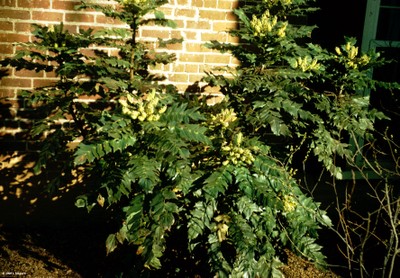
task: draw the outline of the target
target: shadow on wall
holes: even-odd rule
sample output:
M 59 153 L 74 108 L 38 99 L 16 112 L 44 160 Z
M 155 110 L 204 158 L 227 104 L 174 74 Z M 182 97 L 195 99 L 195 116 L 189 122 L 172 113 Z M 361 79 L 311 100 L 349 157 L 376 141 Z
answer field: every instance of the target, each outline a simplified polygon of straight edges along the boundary
M 38 143 L 29 135 L 32 123 L 25 119 L 32 119 L 37 111 L 31 107 L 26 107 L 15 113 L 15 107 L 23 107 L 24 100 L 19 100 L 14 104 L 4 96 L 0 100 L 0 227 L 2 224 L 13 225 L 27 225 L 32 224 L 43 225 L 51 219 L 52 225 L 57 222 L 58 218 L 60 223 L 74 218 L 79 214 L 87 214 L 87 212 L 79 209 L 74 206 L 74 199 L 79 193 L 81 186 L 79 176 L 70 184 L 66 183 L 55 191 L 49 191 L 50 181 L 56 178 L 62 179 L 62 173 L 61 175 L 51 169 L 37 175 L 34 174 L 33 169 L 38 157 Z M 0 69 L 0 78 L 7 76 L 7 70 Z

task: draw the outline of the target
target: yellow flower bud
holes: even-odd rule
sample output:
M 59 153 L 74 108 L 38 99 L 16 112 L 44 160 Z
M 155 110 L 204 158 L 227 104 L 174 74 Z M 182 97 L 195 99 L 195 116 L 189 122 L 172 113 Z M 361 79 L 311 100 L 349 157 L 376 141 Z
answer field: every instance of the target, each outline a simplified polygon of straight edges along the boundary
M 239 132 L 236 137 L 236 143 L 239 147 L 241 143 L 242 143 L 243 135 L 241 132 L 240 132 Z
M 129 115 L 131 111 L 130 110 L 127 106 L 123 106 L 122 109 L 122 113 L 125 114 Z
M 287 195 L 286 194 L 283 198 L 283 204 L 285 213 L 286 212 L 291 212 L 295 210 L 297 204 L 294 198 L 294 197 Z
M 152 106 L 148 106 L 145 108 L 145 112 L 149 115 L 155 114 L 154 113 L 154 108 Z
M 160 109 L 158 111 L 159 114 L 163 114 L 167 109 L 167 106 L 165 106 Z
M 125 100 L 120 99 L 118 102 L 123 106 L 125 107 L 128 106 L 127 101 Z
M 140 114 L 138 111 L 132 111 L 130 114 L 131 118 L 135 120 L 137 119 Z
M 151 122 L 156 120 L 155 117 L 155 115 L 150 115 L 149 117 L 148 115 L 147 121 Z
M 348 54 L 348 56 L 350 59 L 354 59 L 358 54 L 358 47 L 356 47 L 352 46 Z
M 136 103 L 135 102 L 135 100 L 133 96 L 129 94 L 128 93 L 127 98 L 128 102 L 132 104 Z

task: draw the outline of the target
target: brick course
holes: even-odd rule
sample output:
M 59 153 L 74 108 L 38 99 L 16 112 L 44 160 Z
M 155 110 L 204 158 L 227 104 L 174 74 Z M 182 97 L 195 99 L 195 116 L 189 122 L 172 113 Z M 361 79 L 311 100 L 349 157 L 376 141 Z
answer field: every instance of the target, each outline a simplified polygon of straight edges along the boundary
M 177 59 L 174 64 L 157 66 L 152 70 L 156 73 L 161 73 L 167 76 L 169 82 L 173 82 L 180 91 L 185 91 L 187 87 L 200 80 L 204 74 L 203 70 L 209 70 L 215 66 L 234 65 L 238 63 L 227 54 L 221 54 L 204 47 L 204 43 L 211 40 L 217 40 L 223 42 L 236 42 L 236 38 L 230 37 L 226 31 L 236 27 L 236 19 L 231 10 L 239 5 L 237 0 L 170 0 L 168 4 L 161 7 L 167 18 L 177 22 L 177 29 L 155 26 L 142 26 L 139 33 L 142 40 L 152 42 L 156 41 L 156 37 L 167 39 L 172 38 L 184 38 L 183 43 L 170 46 L 165 51 L 175 54 Z M 33 23 L 43 25 L 56 24 L 63 21 L 67 29 L 76 32 L 79 28 L 86 29 L 90 27 L 96 29 L 104 27 L 122 26 L 120 23 L 105 17 L 100 13 L 95 11 L 75 11 L 74 6 L 80 2 L 78 0 L 0 0 L 0 59 L 13 55 L 17 48 L 16 43 L 27 42 L 33 39 L 31 33 Z M 0 80 L 0 96 L 9 98 L 9 100 L 0 100 L 1 111 L 8 107 L 12 114 L 18 117 L 18 108 L 14 105 L 17 98 L 17 91 L 21 89 L 31 89 L 35 86 L 40 86 L 49 82 L 49 78 L 53 77 L 51 73 L 37 73 L 26 71 L 15 72 L 11 71 L 9 76 Z M 6 116 L 0 116 L 0 136 L 7 134 L 13 136 L 22 130 L 20 128 L 12 130 L 4 124 Z M 110 4 L 110 1 L 101 0 L 95 2 Z

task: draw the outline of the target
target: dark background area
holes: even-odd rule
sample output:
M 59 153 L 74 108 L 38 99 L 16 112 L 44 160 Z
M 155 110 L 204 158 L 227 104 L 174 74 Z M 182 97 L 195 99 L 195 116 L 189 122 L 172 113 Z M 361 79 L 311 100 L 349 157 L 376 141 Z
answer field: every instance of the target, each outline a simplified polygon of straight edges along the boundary
M 317 0 L 315 6 L 320 7 L 320 10 L 309 16 L 309 22 L 318 26 L 318 28 L 314 30 L 312 38 L 314 43 L 320 44 L 322 46 L 331 49 L 343 43 L 344 41 L 344 37 L 353 37 L 357 38 L 358 44 L 361 45 L 365 12 L 367 0 L 338 0 L 334 1 L 324 0 Z

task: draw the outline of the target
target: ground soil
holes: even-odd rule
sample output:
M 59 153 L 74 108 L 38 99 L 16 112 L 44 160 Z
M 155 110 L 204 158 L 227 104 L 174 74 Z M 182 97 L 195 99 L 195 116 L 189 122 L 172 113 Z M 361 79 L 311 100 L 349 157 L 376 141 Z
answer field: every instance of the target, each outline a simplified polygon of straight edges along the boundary
M 113 277 L 113 263 L 112 258 L 107 258 L 103 247 L 104 243 L 100 237 L 83 232 L 74 232 L 73 229 L 53 230 L 21 230 L 3 229 L 0 235 L 0 277 L 94 277 Z M 313 264 L 302 259 L 288 252 L 288 261 L 282 269 L 284 277 L 291 278 L 321 277 L 336 278 L 337 276 L 330 272 L 323 271 L 315 268 Z
M 104 213 L 104 209 L 94 210 L 89 214 L 83 209 L 79 209 L 74 206 L 74 201 L 79 192 L 72 188 L 63 189 L 62 198 L 56 195 L 51 196 L 44 194 L 47 185 L 46 181 L 36 179 L 30 172 L 31 164 L 11 156 L 0 161 L 0 277 L 80 277 L 84 278 L 105 277 L 116 277 L 115 273 L 121 273 L 120 269 L 126 269 L 126 263 L 120 259 L 126 257 L 124 253 L 113 252 L 106 257 L 105 240 L 108 234 L 114 232 L 110 227 L 116 227 L 109 216 Z M 338 277 L 332 273 L 319 270 L 312 264 L 288 252 L 286 263 L 282 270 L 286 278 Z M 117 277 L 133 277 L 127 275 Z

